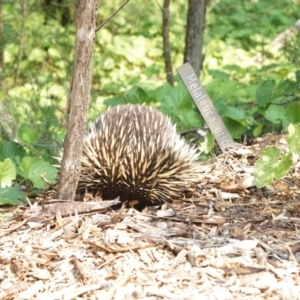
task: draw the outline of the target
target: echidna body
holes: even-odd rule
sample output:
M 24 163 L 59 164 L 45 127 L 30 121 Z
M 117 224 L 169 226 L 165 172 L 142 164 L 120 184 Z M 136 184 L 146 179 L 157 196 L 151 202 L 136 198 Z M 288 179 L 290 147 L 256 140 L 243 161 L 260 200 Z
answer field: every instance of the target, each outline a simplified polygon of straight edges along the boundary
M 167 117 L 154 108 L 140 105 L 121 105 L 110 109 L 99 117 L 92 125 L 85 139 L 81 163 L 81 173 L 78 188 L 79 192 L 87 191 L 94 194 L 101 194 L 104 200 L 113 199 L 119 196 L 121 201 L 136 200 L 145 205 L 157 204 L 177 198 L 183 190 L 189 190 L 192 184 L 199 181 L 200 166 L 197 162 L 197 155 L 196 150 L 185 142 L 176 132 L 176 128 Z

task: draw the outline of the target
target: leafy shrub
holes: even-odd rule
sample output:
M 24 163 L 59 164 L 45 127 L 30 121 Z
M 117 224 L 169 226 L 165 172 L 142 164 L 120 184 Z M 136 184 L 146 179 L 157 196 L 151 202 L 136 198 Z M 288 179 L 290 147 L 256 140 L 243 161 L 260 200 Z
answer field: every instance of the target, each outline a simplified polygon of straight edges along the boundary
M 299 64 L 299 34 L 287 41 L 284 53 L 291 63 L 287 63 L 281 52 L 271 50 L 268 46 L 279 33 L 293 25 L 300 15 L 295 3 L 286 1 L 281 3 L 272 0 L 258 1 L 241 1 L 221 0 L 212 2 L 208 10 L 204 48 L 206 55 L 201 81 L 223 119 L 232 136 L 239 141 L 244 135 L 255 137 L 267 132 L 286 131 L 289 124 L 299 124 L 300 109 L 299 94 L 300 81 Z M 44 163 L 53 161 L 52 156 L 60 149 L 65 130 L 66 82 L 70 81 L 74 56 L 74 8 L 69 9 L 69 20 L 62 20 L 62 7 L 51 4 L 46 8 L 35 0 L 29 0 L 25 23 L 23 24 L 22 2 L 3 1 L 4 29 L 0 49 L 4 50 L 5 67 L 0 76 L 1 81 L 0 98 L 0 147 L 6 147 L 7 140 L 20 142 L 16 156 L 2 155 L 0 162 L 5 185 L 13 179 L 13 185 L 4 189 L 23 189 L 27 192 L 41 189 L 42 183 L 34 177 L 39 173 L 33 166 L 42 165 L 41 170 L 48 170 Z M 110 105 L 116 105 L 122 103 L 143 103 L 156 106 L 164 113 L 170 116 L 180 132 L 188 132 L 192 129 L 206 125 L 185 89 L 177 78 L 177 85 L 173 88 L 165 83 L 164 64 L 162 56 L 161 29 L 161 8 L 159 3 L 144 0 L 130 3 L 104 28 L 98 32 L 96 37 L 90 112 L 90 119 L 93 119 Z M 172 60 L 174 69 L 182 64 L 186 18 L 187 0 L 178 0 L 171 4 L 170 42 Z M 99 24 L 123 2 L 118 0 L 101 5 L 98 22 Z M 214 140 L 208 135 L 199 149 L 204 152 L 210 151 Z M 260 51 L 266 58 L 263 64 L 251 62 L 252 57 Z M 195 137 L 194 132 L 184 135 L 188 138 Z M 21 37 L 24 43 L 21 48 Z M 16 177 L 13 172 L 14 167 L 16 171 Z
M 9 141 L 4 141 L 0 146 L 0 204 L 16 204 L 25 199 L 26 195 L 36 194 L 47 187 L 47 184 L 44 179 L 51 183 L 55 183 L 58 170 L 42 158 L 34 157 L 28 155 L 23 146 L 17 143 Z
M 278 149 L 274 146 L 268 147 L 259 154 L 259 159 L 255 162 L 254 171 L 254 175 L 256 182 L 257 187 L 260 188 L 272 183 L 277 180 L 284 176 L 289 170 L 292 165 L 292 153 L 293 153 L 299 156 L 300 154 L 300 147 L 299 143 L 300 137 L 300 128 L 296 126 L 291 124 L 288 128 L 289 133 L 287 139 L 290 151 L 283 153 Z

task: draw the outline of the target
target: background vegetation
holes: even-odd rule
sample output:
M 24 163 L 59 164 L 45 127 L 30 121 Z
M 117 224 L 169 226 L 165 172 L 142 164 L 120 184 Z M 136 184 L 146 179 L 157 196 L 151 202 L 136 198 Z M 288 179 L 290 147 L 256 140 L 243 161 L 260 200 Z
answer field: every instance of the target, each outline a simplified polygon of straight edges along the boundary
M 42 167 L 50 182 L 54 182 L 56 172 L 51 166 L 52 156 L 58 154 L 65 132 L 65 110 L 67 89 L 71 76 L 74 53 L 74 10 L 68 0 L 23 0 L 17 1 L 1 0 L 2 12 L 0 39 L 0 82 L 0 164 L 10 164 L 4 159 L 9 158 L 14 162 L 18 185 L 17 192 L 21 189 L 32 195 L 47 185 L 35 177 Z M 255 137 L 264 133 L 285 130 L 290 123 L 300 124 L 299 85 L 300 81 L 299 62 L 299 43 L 298 32 L 294 25 L 300 17 L 299 5 L 290 0 L 237 0 L 213 0 L 208 7 L 204 49 L 205 57 L 201 80 L 234 138 L 239 140 L 246 136 Z M 179 131 L 185 131 L 205 125 L 177 75 L 175 88 L 166 83 L 162 53 L 162 1 L 154 0 L 131 1 L 117 16 L 96 34 L 90 117 L 91 121 L 108 106 L 126 102 L 145 103 L 157 106 L 175 122 Z M 170 12 L 171 19 L 170 30 L 171 53 L 174 70 L 183 63 L 187 4 L 186 0 L 171 1 Z M 120 0 L 100 3 L 98 21 L 99 25 L 124 2 Z M 283 45 L 277 37 L 284 32 L 288 37 Z M 0 195 L 5 192 L 6 185 L 2 184 Z M 16 197 L 23 198 L 23 192 Z

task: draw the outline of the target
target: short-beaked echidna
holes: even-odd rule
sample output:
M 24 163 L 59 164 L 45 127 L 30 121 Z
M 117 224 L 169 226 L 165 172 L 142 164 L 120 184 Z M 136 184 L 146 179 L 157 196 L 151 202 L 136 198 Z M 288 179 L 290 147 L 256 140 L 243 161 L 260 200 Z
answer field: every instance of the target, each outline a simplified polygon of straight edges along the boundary
M 183 190 L 189 190 L 192 184 L 199 182 L 200 165 L 197 161 L 198 156 L 195 149 L 191 146 L 177 134 L 175 126 L 171 123 L 170 119 L 153 107 L 138 105 L 121 105 L 110 109 L 99 116 L 97 120 L 92 124 L 85 138 L 81 163 L 81 173 L 78 188 L 79 193 L 86 191 L 93 194 L 100 194 L 104 200 L 113 199 L 119 196 L 121 201 L 136 200 L 143 205 L 151 205 L 170 201 L 179 196 Z

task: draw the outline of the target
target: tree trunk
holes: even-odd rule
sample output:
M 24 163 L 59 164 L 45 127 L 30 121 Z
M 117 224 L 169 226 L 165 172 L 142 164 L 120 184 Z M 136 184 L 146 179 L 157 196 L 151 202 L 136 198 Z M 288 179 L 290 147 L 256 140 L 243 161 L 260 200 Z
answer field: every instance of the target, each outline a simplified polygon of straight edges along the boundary
M 186 40 L 184 56 L 184 62 L 190 62 L 199 78 L 202 67 L 204 59 L 204 56 L 202 52 L 203 44 L 203 39 L 205 24 L 206 8 L 208 0 L 189 0 L 188 3 L 187 30 L 186 28 Z
M 68 98 L 69 104 L 69 118 L 67 132 L 64 144 L 64 151 L 60 171 L 60 177 L 58 195 L 58 199 L 69 200 L 73 200 L 75 196 L 81 169 L 81 157 L 84 140 L 87 115 L 91 87 L 92 75 L 93 49 L 95 36 L 96 18 L 98 7 L 98 0 L 79 0 L 77 4 L 76 19 L 76 32 L 75 55 L 75 60 L 70 91 Z
M 165 70 L 168 83 L 173 86 L 174 84 L 173 74 L 171 56 L 170 52 L 169 33 L 169 8 L 170 0 L 164 0 L 163 7 L 163 28 L 162 32 L 163 42 L 163 55 L 165 63 Z

